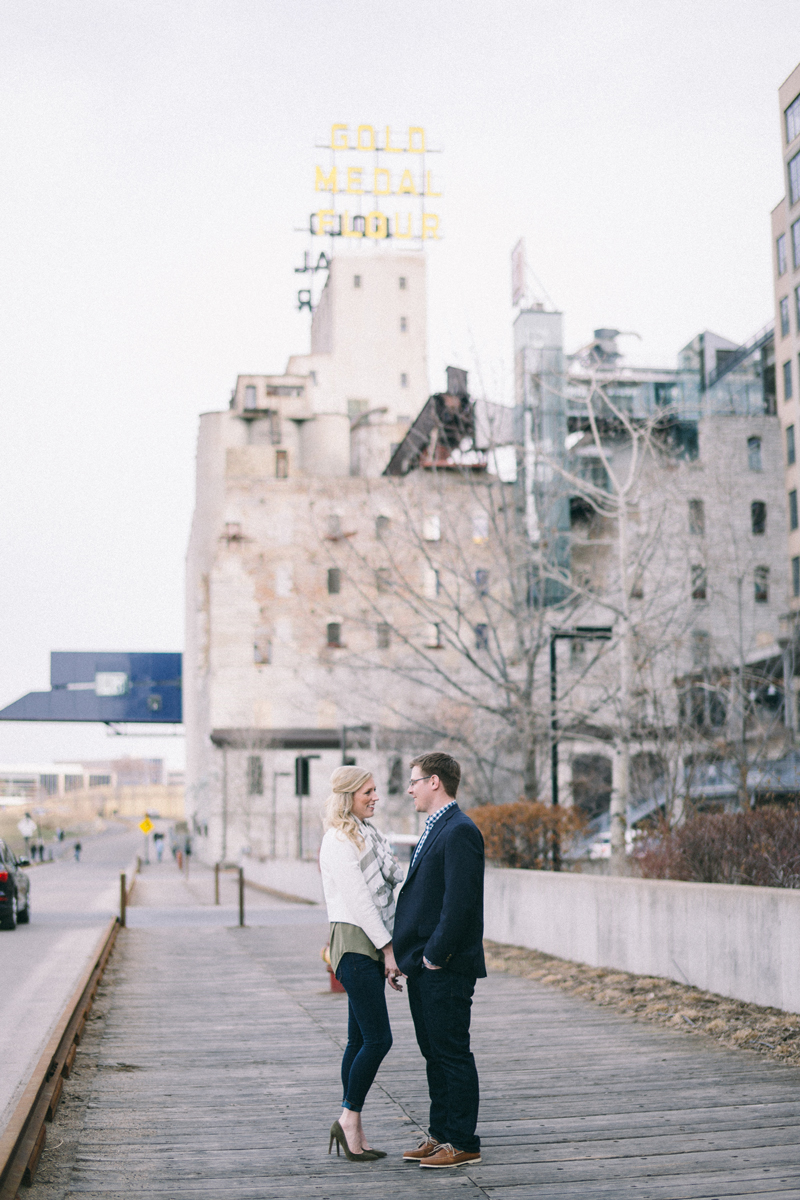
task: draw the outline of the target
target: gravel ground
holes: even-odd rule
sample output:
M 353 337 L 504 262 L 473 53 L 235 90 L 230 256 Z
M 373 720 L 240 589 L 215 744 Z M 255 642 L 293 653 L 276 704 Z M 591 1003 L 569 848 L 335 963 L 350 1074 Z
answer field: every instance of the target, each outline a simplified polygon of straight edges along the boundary
M 731 999 L 661 978 L 640 976 L 609 969 L 591 967 L 557 958 L 532 950 L 485 941 L 487 968 L 529 978 L 626 1014 L 633 1019 L 681 1029 L 689 1035 L 711 1038 L 724 1046 L 754 1051 L 779 1062 L 800 1065 L 800 1016 Z

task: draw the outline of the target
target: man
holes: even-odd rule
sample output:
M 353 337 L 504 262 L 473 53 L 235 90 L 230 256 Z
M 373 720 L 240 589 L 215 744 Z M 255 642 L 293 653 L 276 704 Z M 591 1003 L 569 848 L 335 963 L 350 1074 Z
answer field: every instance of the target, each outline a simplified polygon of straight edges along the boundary
M 475 1133 L 479 1106 L 478 1078 L 469 1038 L 470 1010 L 476 979 L 486 975 L 482 943 L 484 858 L 483 839 L 476 825 L 460 810 L 455 800 L 462 770 L 451 756 L 439 752 L 420 755 L 412 761 L 409 791 L 417 811 L 428 815 L 397 902 L 393 941 L 398 968 L 407 976 L 409 1000 L 418 1044 L 426 1062 L 430 1105 L 429 1134 L 416 1150 L 408 1150 L 403 1157 L 426 1168 L 445 1168 L 481 1162 L 480 1142 Z

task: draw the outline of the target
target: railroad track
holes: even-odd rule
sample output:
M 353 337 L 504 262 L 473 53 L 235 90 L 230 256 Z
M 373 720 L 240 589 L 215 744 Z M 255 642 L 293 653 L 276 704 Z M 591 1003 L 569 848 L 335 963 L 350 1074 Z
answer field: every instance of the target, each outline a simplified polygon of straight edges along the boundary
M 16 1200 L 20 1188 L 32 1185 L 40 1157 L 46 1144 L 47 1124 L 53 1121 L 61 1097 L 64 1080 L 69 1077 L 95 996 L 111 954 L 121 925 L 120 918 L 114 917 L 109 922 L 101 938 L 99 945 L 63 1011 L 54 1031 L 27 1084 L 6 1128 L 0 1136 L 0 1200 Z M 133 879 L 123 892 L 126 902 L 133 885 Z M 124 922 L 124 903 L 121 916 Z

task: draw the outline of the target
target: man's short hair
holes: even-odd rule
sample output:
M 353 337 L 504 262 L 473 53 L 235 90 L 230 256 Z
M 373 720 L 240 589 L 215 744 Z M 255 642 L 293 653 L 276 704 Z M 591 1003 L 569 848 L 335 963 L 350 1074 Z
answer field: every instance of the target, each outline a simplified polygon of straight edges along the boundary
M 416 756 L 411 762 L 411 767 L 418 766 L 425 775 L 437 775 L 446 793 L 451 798 L 455 800 L 461 777 L 461 769 L 459 763 L 451 756 L 442 752 L 430 752 Z

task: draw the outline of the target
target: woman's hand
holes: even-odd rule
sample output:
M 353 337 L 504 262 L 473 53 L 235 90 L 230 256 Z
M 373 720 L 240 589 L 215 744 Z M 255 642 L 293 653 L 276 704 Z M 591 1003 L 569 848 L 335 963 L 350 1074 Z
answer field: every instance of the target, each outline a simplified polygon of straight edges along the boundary
M 404 977 L 400 971 L 394 957 L 392 942 L 382 948 L 384 959 L 385 976 L 393 989 L 399 992 L 403 992 L 403 986 L 397 981 Z

